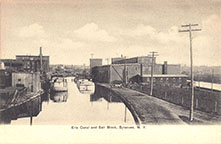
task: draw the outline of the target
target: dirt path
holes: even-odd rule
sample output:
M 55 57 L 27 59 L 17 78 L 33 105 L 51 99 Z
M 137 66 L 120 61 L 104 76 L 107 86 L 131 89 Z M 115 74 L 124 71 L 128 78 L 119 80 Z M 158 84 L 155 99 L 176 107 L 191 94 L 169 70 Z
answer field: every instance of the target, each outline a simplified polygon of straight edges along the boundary
M 203 112 L 198 111 L 194 110 L 194 121 L 190 123 L 188 122 L 189 110 L 181 106 L 173 104 L 157 98 L 155 97 L 150 96 L 137 91 L 125 88 L 112 88 L 107 84 L 97 84 L 103 87 L 108 89 L 119 96 L 131 111 L 133 115 L 138 117 L 139 121 L 143 124 L 187 124 L 185 123 L 192 124 L 221 124 L 221 116 L 214 115 Z

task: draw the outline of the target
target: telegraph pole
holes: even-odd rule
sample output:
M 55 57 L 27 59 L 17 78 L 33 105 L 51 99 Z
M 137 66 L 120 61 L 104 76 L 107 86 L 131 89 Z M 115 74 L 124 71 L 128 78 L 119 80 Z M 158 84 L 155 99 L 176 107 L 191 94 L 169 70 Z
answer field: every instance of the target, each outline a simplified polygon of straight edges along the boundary
M 213 91 L 213 83 L 214 79 L 213 81 L 214 77 L 213 79 L 214 75 L 214 69 L 212 69 L 212 73 L 211 84 L 211 91 Z
M 42 57 L 42 47 L 40 47 L 40 56 L 39 54 L 40 60 L 40 73 L 42 74 L 43 69 L 42 64 L 43 66 Z
M 158 56 L 157 52 L 153 52 L 155 51 L 149 53 L 153 54 L 152 55 L 152 59 L 151 72 L 151 79 L 150 92 L 151 97 L 153 93 L 153 80 L 154 66 L 154 59 L 157 55 Z
M 201 29 L 192 29 L 192 27 L 197 26 L 198 26 L 198 24 L 189 24 L 185 25 L 181 25 L 181 27 L 185 27 L 189 29 L 183 30 L 179 30 L 179 32 L 189 32 L 190 46 L 190 61 L 191 69 L 190 67 L 191 75 L 191 102 L 190 109 L 189 120 L 192 121 L 193 119 L 194 103 L 194 79 L 193 68 L 193 64 L 192 49 L 192 31 L 201 31 Z

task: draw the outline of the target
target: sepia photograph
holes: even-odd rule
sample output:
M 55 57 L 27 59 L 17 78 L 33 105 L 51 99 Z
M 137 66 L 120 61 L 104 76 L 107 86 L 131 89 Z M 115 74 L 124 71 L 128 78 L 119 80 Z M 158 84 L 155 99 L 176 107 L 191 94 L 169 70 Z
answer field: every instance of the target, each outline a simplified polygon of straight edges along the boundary
M 216 0 L 0 0 L 0 136 L 0 143 L 145 143 L 183 143 L 208 143 L 219 144 L 221 135 L 221 18 L 221 0 Z

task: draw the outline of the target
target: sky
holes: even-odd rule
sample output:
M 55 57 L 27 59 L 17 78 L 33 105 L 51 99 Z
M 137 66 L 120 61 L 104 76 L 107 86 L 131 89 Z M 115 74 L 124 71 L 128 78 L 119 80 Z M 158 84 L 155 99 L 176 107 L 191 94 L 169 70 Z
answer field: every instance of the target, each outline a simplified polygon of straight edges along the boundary
M 193 39 L 193 64 L 197 65 L 220 66 L 221 62 L 220 56 L 221 52 L 221 0 L 77 0 L 73 1 L 65 0 L 7 0 L 1 0 L 1 35 L 0 58 L 15 58 L 15 55 L 23 54 L 38 55 L 40 46 L 43 48 L 43 55 L 50 55 L 50 64 L 67 64 L 80 65 L 84 64 L 89 65 L 89 59 L 92 53 L 94 58 L 103 58 L 103 64 L 107 64 L 106 59 L 123 55 L 127 57 L 144 56 L 148 55 L 153 51 L 158 52 L 157 63 L 162 63 L 167 60 L 169 64 L 190 64 L 190 56 L 189 33 L 179 33 L 178 29 L 186 29 L 181 27 L 182 24 L 199 24 L 196 28 L 201 28 L 202 31 L 192 33 Z

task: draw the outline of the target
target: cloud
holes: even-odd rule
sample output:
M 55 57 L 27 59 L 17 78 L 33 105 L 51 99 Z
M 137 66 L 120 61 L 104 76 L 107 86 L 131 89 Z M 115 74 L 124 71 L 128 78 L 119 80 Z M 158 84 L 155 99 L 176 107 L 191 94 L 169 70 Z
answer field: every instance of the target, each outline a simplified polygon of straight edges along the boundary
M 182 37 L 178 32 L 178 27 L 176 26 L 172 26 L 169 30 L 165 32 L 161 32 L 157 31 L 154 27 L 150 26 L 151 25 L 138 24 L 136 28 L 132 30 L 127 30 L 121 33 L 124 35 L 127 35 L 131 37 L 147 37 L 151 39 L 151 40 L 155 40 L 163 44 L 171 42 L 181 42 L 183 38 Z
M 128 33 L 127 31 L 128 35 L 133 36 L 143 36 L 147 35 L 152 36 L 156 34 L 156 29 L 151 26 L 147 25 L 139 24 L 134 30 L 130 30 Z
M 40 46 L 46 47 L 47 51 L 48 49 L 47 53 L 49 53 L 51 55 L 59 55 L 66 56 L 68 54 L 74 55 L 72 54 L 79 53 L 82 49 L 83 51 L 85 46 L 86 48 L 86 44 L 82 42 L 71 40 L 73 39 L 65 38 L 56 38 L 56 40 L 37 40 L 34 42 L 42 45 Z
M 19 36 L 23 38 L 36 37 L 40 38 L 41 37 L 45 37 L 46 35 L 46 34 L 44 30 L 43 26 L 40 25 L 36 23 L 32 24 L 28 26 L 26 26 L 20 29 L 19 34 Z
M 182 63 L 189 64 L 189 38 L 188 33 L 178 33 L 178 26 L 171 26 L 168 30 L 160 31 L 149 25 L 139 24 L 133 29 L 122 30 L 121 35 L 124 36 L 130 36 L 128 37 L 124 37 L 125 39 L 130 38 L 134 39 L 133 43 L 124 51 L 127 51 L 137 55 L 141 55 L 138 51 L 145 51 L 144 46 L 147 52 L 152 51 L 157 51 L 161 55 L 157 59 L 161 61 L 168 60 L 169 63 Z M 198 26 L 203 30 L 199 32 L 193 32 L 193 39 L 192 43 L 193 47 L 194 65 L 220 65 L 221 61 L 220 57 L 221 53 L 221 17 L 215 14 L 209 16 L 202 20 L 202 25 Z
M 166 32 L 161 32 L 157 33 L 154 35 L 154 39 L 155 39 L 164 44 L 166 43 L 173 42 L 179 43 L 183 41 L 183 39 L 184 39 L 182 35 L 178 33 L 178 28 L 177 26 L 173 26 Z
M 218 15 L 220 16 L 214 14 L 208 17 L 204 20 L 203 19 L 202 25 L 204 33 L 205 32 L 207 32 L 207 34 L 214 35 L 218 36 L 217 35 L 217 33 L 219 37 L 221 33 L 221 15 Z
M 220 65 L 221 61 L 220 57 L 221 53 L 221 41 L 220 43 L 221 37 L 221 17 L 216 15 L 210 15 L 209 17 L 205 18 L 202 22 L 202 32 L 199 33 L 198 36 L 193 39 L 193 48 L 195 52 L 195 57 L 196 63 L 200 63 L 203 65 L 208 65 L 206 64 L 213 65 Z
M 99 28 L 97 24 L 93 23 L 89 23 L 91 24 L 87 24 L 80 28 L 74 31 L 74 32 L 78 38 L 80 38 L 84 40 L 91 41 L 99 41 L 108 42 L 112 42 L 116 41 L 116 37 L 115 39 L 114 37 L 109 35 L 105 30 Z
M 78 41 L 76 42 L 72 40 L 67 38 L 63 38 L 62 40 L 61 38 L 61 42 L 62 43 L 58 44 L 61 48 L 62 46 L 62 49 L 69 50 L 73 50 L 73 49 L 77 50 L 79 48 L 83 48 L 81 47 L 85 46 L 85 44 L 81 42 Z
M 207 35 L 201 35 L 203 36 L 199 36 L 193 40 L 193 54 L 195 63 L 203 65 L 208 65 L 206 64 L 213 65 L 220 65 L 221 61 L 220 57 L 221 53 L 220 45 L 218 43 L 218 41 L 217 41 L 211 37 Z
M 51 41 L 48 43 L 47 50 L 51 58 L 52 63 L 63 63 L 68 64 L 79 63 L 77 64 L 84 62 L 87 45 L 84 43 L 67 38 L 58 38 L 56 42 Z

